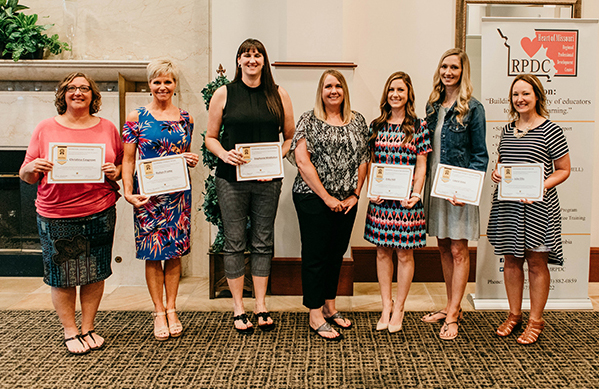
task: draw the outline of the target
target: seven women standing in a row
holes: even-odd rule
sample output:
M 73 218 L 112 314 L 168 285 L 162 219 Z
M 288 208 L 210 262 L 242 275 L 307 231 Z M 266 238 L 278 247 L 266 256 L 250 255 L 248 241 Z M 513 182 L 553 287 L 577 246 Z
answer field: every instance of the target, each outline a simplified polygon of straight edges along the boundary
M 440 199 L 429 195 L 438 163 L 484 171 L 488 161 L 485 139 L 485 118 L 483 106 L 472 95 L 468 57 L 461 49 L 452 49 L 443 54 L 434 76 L 434 88 L 427 105 L 427 121 L 416 118 L 414 106 L 415 96 L 409 75 L 402 72 L 393 73 L 386 82 L 380 104 L 381 114 L 368 128 L 362 115 L 350 109 L 349 89 L 341 72 L 325 70 L 318 84 L 315 107 L 300 117 L 295 133 L 291 101 L 286 91 L 274 83 L 265 48 L 258 40 L 249 39 L 241 44 L 236 57 L 238 66 L 234 81 L 216 91 L 210 105 L 206 145 L 219 159 L 216 182 L 225 233 L 225 270 L 234 303 L 233 327 L 243 334 L 253 332 L 253 325 L 243 307 L 243 284 L 247 217 L 252 225 L 249 246 L 256 300 L 255 313 L 259 328 L 270 331 L 275 325 L 266 307 L 265 297 L 274 243 L 274 222 L 281 186 L 281 180 L 236 181 L 235 167 L 246 162 L 234 144 L 283 141 L 282 150 L 299 169 L 293 188 L 293 198 L 300 224 L 304 305 L 310 309 L 309 326 L 316 334 L 327 340 L 340 340 L 344 336 L 329 324 L 348 330 L 353 324 L 336 310 L 335 301 L 343 255 L 348 246 L 359 198 L 371 162 L 415 166 L 411 194 L 402 201 L 370 198 L 364 238 L 377 245 L 377 272 L 384 306 L 376 330 L 401 330 L 405 303 L 414 272 L 413 249 L 426 245 L 425 220 L 428 235 L 437 236 L 447 293 L 447 307 L 423 316 L 423 322 L 444 322 L 439 335 L 444 341 L 456 338 L 462 314 L 460 306 L 469 274 L 468 241 L 479 239 L 479 208 L 459 202 L 456 198 Z M 543 87 L 535 76 L 518 76 L 510 89 L 511 116 L 517 120 L 504 128 L 499 148 L 500 162 L 517 163 L 541 162 L 545 164 L 545 201 L 533 203 L 523 198 L 520 203 L 498 201 L 495 193 L 488 236 L 498 255 L 506 255 L 505 274 L 510 310 L 509 318 L 497 329 L 497 335 L 506 336 L 522 323 L 521 310 L 524 260 L 528 261 L 531 284 L 531 314 L 526 331 L 517 340 L 525 345 L 535 342 L 543 328 L 542 314 L 548 293 L 549 277 L 547 262 L 562 263 L 559 208 L 555 186 L 567 179 L 570 163 L 563 130 L 547 120 Z M 198 155 L 189 152 L 193 126 L 192 116 L 171 103 L 179 75 L 170 60 L 157 60 L 148 65 L 148 78 L 153 98 L 150 104 L 129 114 L 124 130 L 123 182 L 126 201 L 134 205 L 137 257 L 146 260 L 146 279 L 154 307 L 154 335 L 158 341 L 181 335 L 183 328 L 176 314 L 176 298 L 181 268 L 181 256 L 189 252 L 190 191 L 149 197 L 140 194 L 134 176 L 136 151 L 142 159 L 182 153 L 190 168 L 198 164 Z M 62 212 L 57 217 L 45 210 L 48 187 L 44 180 L 53 165 L 45 158 L 42 143 L 54 139 L 44 135 L 50 131 L 42 127 L 33 137 L 20 177 L 31 183 L 41 180 L 38 199 L 39 225 L 44 249 L 45 279 L 53 288 L 53 300 L 65 329 L 65 342 L 69 351 L 78 355 L 103 346 L 103 339 L 93 331 L 93 320 L 100 298 L 88 302 L 88 284 L 97 285 L 110 274 L 110 265 L 93 265 L 104 273 L 82 275 L 87 283 L 73 283 L 52 266 L 63 265 L 46 245 L 54 245 L 60 258 L 59 243 L 72 236 L 53 235 L 54 224 L 71 222 L 82 215 Z M 51 126 L 84 131 L 104 123 L 93 116 L 99 107 L 99 96 L 91 79 L 76 73 L 64 80 L 56 95 L 59 114 Z M 73 285 L 82 285 L 83 337 L 74 324 Z M 117 145 L 107 151 L 116 153 L 103 168 L 109 183 L 120 177 L 120 158 Z M 398 257 L 396 302 L 391 298 L 394 249 Z M 115 195 L 98 213 L 114 212 Z M 548 227 L 528 221 L 529 217 L 549 219 Z M 113 217 L 105 233 L 112 238 L 114 223 Z M 491 177 L 495 183 L 502 179 L 496 170 Z M 506 224 L 516 231 L 505 237 Z M 66 210 L 76 203 L 70 202 L 59 207 Z M 90 261 L 89 253 L 78 261 Z

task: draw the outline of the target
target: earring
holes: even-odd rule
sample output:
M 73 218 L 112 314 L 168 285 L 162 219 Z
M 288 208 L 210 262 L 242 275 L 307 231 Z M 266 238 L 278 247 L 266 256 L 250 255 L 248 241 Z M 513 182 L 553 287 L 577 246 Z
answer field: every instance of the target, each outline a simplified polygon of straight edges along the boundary
M 174 95 L 175 96 L 178 94 L 175 92 Z
M 241 68 L 241 64 L 239 63 L 238 62 L 238 67 Z
M 152 93 L 150 91 L 149 95 L 152 96 Z

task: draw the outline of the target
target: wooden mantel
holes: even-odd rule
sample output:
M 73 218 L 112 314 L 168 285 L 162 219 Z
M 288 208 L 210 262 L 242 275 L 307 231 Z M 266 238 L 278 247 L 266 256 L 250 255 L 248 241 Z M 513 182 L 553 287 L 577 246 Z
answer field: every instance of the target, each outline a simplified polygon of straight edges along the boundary
M 278 67 L 292 67 L 315 68 L 356 68 L 358 65 L 352 62 L 312 62 L 290 61 L 275 61 L 271 66 Z

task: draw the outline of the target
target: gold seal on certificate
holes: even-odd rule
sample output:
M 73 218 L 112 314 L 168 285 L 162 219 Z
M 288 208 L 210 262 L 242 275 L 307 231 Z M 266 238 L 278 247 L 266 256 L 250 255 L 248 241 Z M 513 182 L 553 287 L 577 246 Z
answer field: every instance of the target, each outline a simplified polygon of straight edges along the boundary
M 408 198 L 411 190 L 414 166 L 402 165 L 392 165 L 371 163 L 370 178 L 368 185 L 367 197 L 372 198 L 381 197 L 381 199 L 396 200 L 402 200 Z
M 53 168 L 48 175 L 48 183 L 52 184 L 71 183 L 99 183 L 104 182 L 104 174 L 101 168 L 105 161 L 105 144 L 62 143 L 49 142 L 49 153 L 50 161 L 54 164 Z
M 190 184 L 187 163 L 183 155 L 171 155 L 169 156 L 139 160 L 136 161 L 136 169 L 140 191 L 140 194 L 151 196 L 168 193 L 172 193 L 190 189 Z
M 436 172 L 431 192 L 431 196 L 446 199 L 456 197 L 457 201 L 474 205 L 479 205 L 481 196 L 485 172 L 471 169 L 457 167 L 443 164 L 439 164 Z
M 498 195 L 498 200 L 517 201 L 524 199 L 531 201 L 543 201 L 544 175 L 544 167 L 542 163 L 514 164 L 500 164 L 497 165 L 497 169 L 502 178 L 499 184 Z
M 236 171 L 237 181 L 280 178 L 284 177 L 281 143 L 275 142 L 265 142 L 263 143 L 256 143 L 236 144 L 235 149 L 240 152 L 247 163 L 237 166 Z

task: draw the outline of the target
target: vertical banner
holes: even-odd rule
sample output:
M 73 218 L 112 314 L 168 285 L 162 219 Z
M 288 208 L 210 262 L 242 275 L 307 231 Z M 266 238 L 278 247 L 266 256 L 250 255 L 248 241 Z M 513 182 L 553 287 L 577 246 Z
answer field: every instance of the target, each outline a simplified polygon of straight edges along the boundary
M 476 293 L 471 296 L 476 309 L 507 309 L 508 305 L 503 278 L 503 258 L 495 255 L 487 239 L 486 232 L 495 184 L 489 180 L 498 158 L 497 151 L 501 129 L 508 123 L 509 101 L 509 88 L 515 76 L 522 73 L 531 73 L 539 77 L 544 86 L 548 100 L 549 119 L 558 124 L 564 130 L 570 151 L 571 165 L 571 176 L 558 187 L 562 221 L 562 239 L 564 255 L 564 266 L 549 265 L 551 277 L 550 292 L 546 309 L 593 309 L 588 296 L 588 280 L 590 247 L 591 211 L 591 191 L 595 118 L 598 26 L 597 20 L 484 18 L 482 24 L 482 102 L 485 106 L 487 123 L 487 142 L 490 158 L 485 191 L 480 207 L 482 236 L 478 243 L 477 256 Z M 529 309 L 527 264 L 523 308 Z

